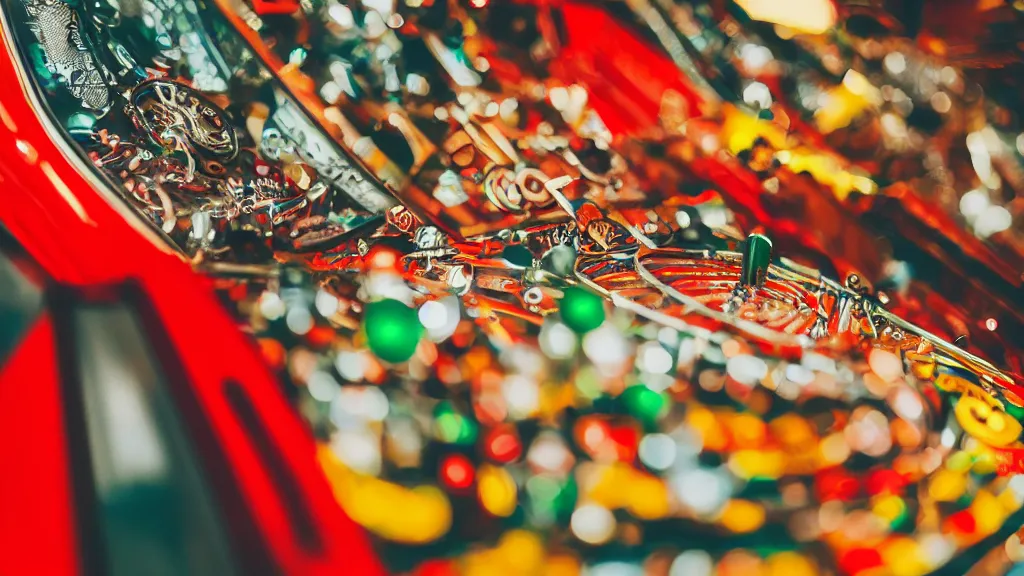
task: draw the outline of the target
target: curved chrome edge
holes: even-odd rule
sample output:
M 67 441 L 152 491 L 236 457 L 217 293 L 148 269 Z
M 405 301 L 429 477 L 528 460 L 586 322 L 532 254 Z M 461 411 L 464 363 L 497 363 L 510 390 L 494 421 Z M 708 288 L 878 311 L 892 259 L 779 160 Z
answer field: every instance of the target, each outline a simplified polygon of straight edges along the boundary
M 281 72 L 287 66 L 280 62 L 264 44 L 257 33 L 249 28 L 228 0 L 205 0 L 211 4 L 201 7 L 216 12 L 224 21 L 233 34 L 245 47 L 254 59 L 268 74 L 273 84 L 295 107 L 310 124 L 313 129 L 334 146 L 343 158 L 366 180 L 373 183 L 382 198 L 392 201 L 392 205 L 381 211 L 403 204 L 398 192 L 380 177 L 348 146 L 326 125 L 331 121 L 324 116 L 324 110 L 313 110 L 320 96 L 315 93 L 310 93 L 296 88 L 293 82 L 287 81 Z M 207 37 L 214 39 L 207 29 L 202 31 Z
M 797 335 L 782 333 L 770 329 L 753 322 L 739 318 L 735 318 L 723 313 L 712 309 L 695 299 L 684 294 L 672 287 L 662 282 L 652 273 L 646 267 L 641 261 L 639 251 L 634 256 L 633 263 L 635 269 L 643 279 L 667 296 L 682 304 L 685 312 L 696 312 L 702 315 L 732 327 L 742 335 L 759 339 L 778 346 L 795 347 L 806 349 L 806 342 Z
M 78 152 L 72 149 L 67 140 L 67 135 L 55 123 L 49 112 L 49 106 L 42 99 L 18 51 L 17 40 L 8 17 L 6 8 L 0 6 L 0 30 L 4 37 L 4 47 L 15 68 L 19 86 L 34 110 L 36 116 L 46 133 L 65 159 L 86 182 L 137 232 L 162 252 L 175 256 L 185 262 L 190 261 L 182 249 L 159 227 L 128 203 L 126 199 L 114 192 L 117 187 L 95 171 L 95 167 L 86 163 Z

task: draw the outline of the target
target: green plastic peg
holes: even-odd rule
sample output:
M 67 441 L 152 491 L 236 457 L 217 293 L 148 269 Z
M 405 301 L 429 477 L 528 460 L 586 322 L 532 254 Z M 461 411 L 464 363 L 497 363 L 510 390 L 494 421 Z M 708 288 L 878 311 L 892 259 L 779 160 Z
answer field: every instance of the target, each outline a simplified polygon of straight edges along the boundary
M 741 285 L 762 287 L 767 277 L 772 257 L 773 245 L 771 240 L 766 236 L 759 234 L 750 234 L 743 247 L 740 281 Z

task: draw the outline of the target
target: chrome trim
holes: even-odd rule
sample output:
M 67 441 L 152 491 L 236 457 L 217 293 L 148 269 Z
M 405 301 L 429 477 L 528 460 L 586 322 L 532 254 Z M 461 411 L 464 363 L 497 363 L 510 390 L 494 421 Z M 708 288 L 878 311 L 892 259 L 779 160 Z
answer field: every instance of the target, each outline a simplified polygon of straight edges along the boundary
M 344 139 L 334 134 L 327 125 L 330 121 L 313 110 L 307 100 L 311 99 L 324 105 L 324 112 L 328 107 L 316 91 L 308 92 L 294 88 L 293 83 L 286 80 L 281 72 L 290 65 L 278 62 L 272 52 L 263 44 L 258 31 L 248 27 L 242 16 L 243 12 L 237 8 L 239 2 L 230 0 L 196 0 L 197 6 L 216 13 L 237 40 L 243 44 L 252 57 L 267 73 L 275 86 L 311 125 L 312 129 L 326 139 L 350 165 L 356 171 L 367 181 L 373 184 L 377 192 L 384 198 L 393 202 L 392 207 L 404 205 L 398 192 L 373 170 L 366 163 L 360 156 L 345 143 Z M 216 40 L 207 28 L 202 31 L 211 40 Z M 354 196 L 349 195 L 355 202 L 360 203 Z M 249 39 L 254 34 L 256 39 Z M 386 208 L 379 213 L 386 212 Z
M 46 133 L 65 159 L 94 190 L 98 192 L 115 211 L 134 229 L 161 251 L 176 256 L 183 261 L 189 261 L 183 250 L 153 222 L 130 205 L 127 200 L 114 192 L 117 187 L 104 176 L 97 173 L 95 167 L 87 164 L 79 152 L 70 149 L 67 134 L 55 124 L 49 110 L 49 106 L 41 97 L 31 75 L 27 70 L 18 50 L 18 43 L 4 7 L 0 7 L 0 27 L 4 36 L 6 53 L 14 65 L 20 87 L 34 110 L 36 116 Z

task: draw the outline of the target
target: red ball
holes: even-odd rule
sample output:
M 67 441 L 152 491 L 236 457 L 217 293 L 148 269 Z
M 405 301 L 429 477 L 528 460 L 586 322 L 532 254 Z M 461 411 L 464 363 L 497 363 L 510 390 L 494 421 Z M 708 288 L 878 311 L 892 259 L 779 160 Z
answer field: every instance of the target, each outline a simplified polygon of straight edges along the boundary
M 443 485 L 455 490 L 465 490 L 472 486 L 475 480 L 475 470 L 470 459 L 463 455 L 459 454 L 453 454 L 445 457 L 441 464 L 440 471 L 440 479 Z

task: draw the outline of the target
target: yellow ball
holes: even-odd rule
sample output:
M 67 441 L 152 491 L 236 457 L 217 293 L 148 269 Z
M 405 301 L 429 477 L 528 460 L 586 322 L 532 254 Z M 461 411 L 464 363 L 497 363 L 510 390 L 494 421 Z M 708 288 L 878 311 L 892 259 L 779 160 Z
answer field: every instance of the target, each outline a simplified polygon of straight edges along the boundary
M 518 493 L 516 484 L 512 477 L 505 469 L 484 464 L 480 469 L 478 476 L 478 495 L 483 508 L 495 516 L 502 517 L 508 517 L 515 511 Z
M 818 572 L 813 562 L 805 557 L 795 552 L 786 551 L 775 554 L 768 558 L 767 563 L 767 576 L 815 576 Z
M 537 534 L 523 530 L 511 530 L 503 535 L 499 542 L 497 550 L 500 554 L 504 565 L 508 568 L 510 573 L 521 574 L 535 574 L 539 572 L 544 561 L 545 551 L 541 540 Z
M 670 508 L 668 487 L 658 478 L 641 476 L 634 482 L 629 494 L 628 510 L 636 517 L 647 520 L 662 518 L 668 514 Z
M 947 469 L 939 469 L 930 481 L 928 490 L 930 496 L 936 500 L 943 502 L 952 502 L 958 500 L 967 488 L 967 478 L 965 474 Z
M 755 531 L 764 524 L 766 514 L 764 508 L 760 505 L 751 501 L 734 499 L 729 501 L 722 514 L 720 520 L 721 524 L 726 528 L 736 533 L 747 533 Z

